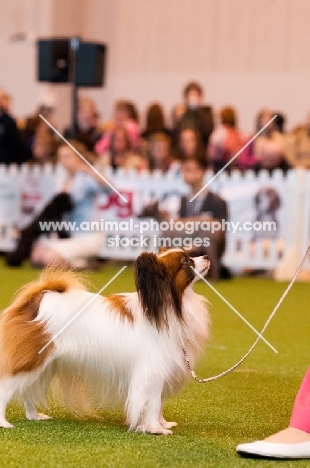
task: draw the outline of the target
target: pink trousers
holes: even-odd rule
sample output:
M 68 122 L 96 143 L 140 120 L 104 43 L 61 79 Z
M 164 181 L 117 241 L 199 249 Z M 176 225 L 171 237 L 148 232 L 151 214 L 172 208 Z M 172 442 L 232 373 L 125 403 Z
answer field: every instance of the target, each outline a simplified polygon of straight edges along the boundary
M 290 422 L 290 426 L 304 431 L 310 434 L 310 367 L 309 367 L 303 380 L 296 397 L 294 404 Z

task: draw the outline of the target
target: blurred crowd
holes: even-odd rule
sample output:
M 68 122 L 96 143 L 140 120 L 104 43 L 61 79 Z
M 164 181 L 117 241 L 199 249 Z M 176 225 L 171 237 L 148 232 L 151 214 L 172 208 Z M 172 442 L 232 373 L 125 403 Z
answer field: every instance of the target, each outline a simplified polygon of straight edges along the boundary
M 248 142 L 247 146 L 227 168 L 229 170 L 237 168 L 241 170 L 251 169 L 255 171 L 280 169 L 285 172 L 293 166 L 310 167 L 310 117 L 301 125 L 287 133 L 285 125 L 286 119 L 283 113 L 265 108 L 258 112 L 252 134 L 245 134 L 238 126 L 237 110 L 230 106 L 224 107 L 217 111 L 207 104 L 202 86 L 196 82 L 190 82 L 185 85 L 181 102 L 173 107 L 168 121 L 162 104 L 158 102 L 150 103 L 141 119 L 135 103 L 125 100 L 117 101 L 114 106 L 113 114 L 108 122 L 101 119 L 95 102 L 87 96 L 82 96 L 79 100 L 75 127 L 63 129 L 63 136 L 79 141 L 87 152 L 89 160 L 98 167 L 106 167 L 141 170 L 179 171 L 183 161 L 194 158 L 207 169 L 219 172 Z M 8 92 L 0 88 L 0 164 L 16 163 L 21 164 L 42 164 L 46 162 L 54 162 L 61 141 L 53 131 L 39 116 L 40 113 L 52 124 L 57 127 L 55 120 L 55 101 L 50 95 L 45 98 L 32 115 L 21 118 L 15 118 L 12 108 L 12 99 Z M 276 115 L 274 119 L 254 140 L 249 141 Z
M 57 163 L 65 169 L 56 194 L 33 218 L 27 226 L 19 227 L 15 249 L 6 256 L 7 265 L 18 266 L 28 257 L 36 267 L 64 261 L 74 267 L 89 266 L 90 260 L 101 255 L 104 233 L 74 231 L 70 232 L 58 228 L 48 233 L 41 231 L 41 222 L 69 220 L 76 223 L 97 221 L 96 199 L 103 191 L 110 192 L 103 179 L 86 164 L 85 159 L 102 171 L 106 168 L 141 171 L 172 171 L 183 179 L 188 188 L 188 193 L 180 198 L 178 206 L 173 216 L 176 220 L 201 222 L 207 220 L 211 223 L 229 219 L 227 202 L 204 187 L 205 170 L 209 169 L 215 172 L 234 169 L 259 171 L 263 169 L 271 172 L 276 169 L 286 172 L 293 167 L 310 168 L 310 118 L 303 124 L 288 132 L 285 126 L 286 120 L 283 113 L 265 108 L 258 112 L 252 134 L 246 134 L 239 129 L 237 110 L 230 106 L 215 110 L 207 102 L 204 91 L 198 82 L 190 82 L 185 85 L 180 103 L 174 106 L 168 120 L 161 102 L 150 103 L 144 114 L 140 116 L 135 104 L 127 100 L 116 101 L 110 120 L 104 121 L 99 114 L 96 103 L 87 96 L 80 96 L 75 123 L 70 127 L 62 129 L 64 136 L 77 151 L 84 157 L 84 161 L 66 144 L 40 116 L 57 128 L 54 96 L 46 96 L 32 115 L 15 119 L 10 95 L 0 88 L 0 164 L 34 164 Z M 226 236 L 223 230 L 208 235 L 207 244 L 204 231 L 192 233 L 190 244 L 187 248 L 192 255 L 208 254 L 213 261 L 209 278 L 230 277 L 221 262 L 226 243 Z M 150 217 L 160 221 L 170 219 L 172 215 L 158 199 L 144 207 L 137 217 Z M 181 236 L 180 231 L 165 232 L 166 238 L 173 239 Z

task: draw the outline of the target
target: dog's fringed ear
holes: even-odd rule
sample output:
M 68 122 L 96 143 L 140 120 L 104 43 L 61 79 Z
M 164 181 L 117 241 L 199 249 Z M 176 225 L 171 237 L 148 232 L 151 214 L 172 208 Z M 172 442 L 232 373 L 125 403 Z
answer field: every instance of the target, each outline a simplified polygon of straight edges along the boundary
M 164 325 L 168 326 L 167 317 L 167 309 L 172 306 L 171 292 L 169 284 L 169 279 L 166 271 L 163 265 L 158 261 L 157 256 L 153 253 L 149 253 L 143 252 L 137 259 L 135 263 L 135 279 L 136 287 L 143 311 L 145 315 L 159 329 Z

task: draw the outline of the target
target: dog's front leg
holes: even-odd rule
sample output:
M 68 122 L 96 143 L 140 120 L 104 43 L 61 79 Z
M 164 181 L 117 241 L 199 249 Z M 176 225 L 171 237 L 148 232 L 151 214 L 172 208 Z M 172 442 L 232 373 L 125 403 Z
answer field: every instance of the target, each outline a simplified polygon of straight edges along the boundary
M 143 382 L 138 378 L 132 382 L 126 405 L 127 409 L 127 418 L 129 423 L 130 429 L 140 432 L 155 434 L 168 435 L 173 433 L 169 429 L 162 426 L 159 421 L 159 415 L 161 411 L 162 401 L 163 382 L 153 382 L 151 376 L 148 380 L 147 376 L 144 382 Z
M 18 382 L 18 376 L 11 377 L 7 376 L 0 379 L 0 428 L 11 428 L 15 427 L 6 420 L 6 409 L 7 405 L 11 399 L 16 389 Z
M 23 397 L 25 409 L 26 411 L 26 416 L 28 420 L 33 420 L 40 421 L 52 419 L 51 417 L 42 413 L 38 413 L 33 403 L 27 397 Z
M 163 428 L 168 429 L 170 429 L 177 426 L 179 424 L 176 422 L 169 422 L 164 419 L 163 414 L 163 408 L 161 404 L 161 409 L 159 415 L 159 422 Z
M 146 404 L 145 410 L 144 421 L 142 425 L 144 426 L 144 432 L 147 432 L 153 434 L 169 435 L 173 433 L 171 430 L 160 422 L 159 416 L 162 412 L 162 396 L 163 384 L 154 384 L 149 390 L 148 398 Z

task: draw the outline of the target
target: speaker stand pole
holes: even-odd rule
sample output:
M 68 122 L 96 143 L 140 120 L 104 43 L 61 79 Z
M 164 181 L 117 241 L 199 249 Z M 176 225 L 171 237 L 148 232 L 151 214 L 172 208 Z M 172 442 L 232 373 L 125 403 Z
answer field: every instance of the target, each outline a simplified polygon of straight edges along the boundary
M 80 37 L 75 37 L 70 40 L 70 46 L 71 80 L 71 114 L 70 137 L 75 140 L 76 136 L 76 125 L 77 121 L 78 101 L 78 97 L 77 74 L 77 52 L 79 48 L 80 42 Z

